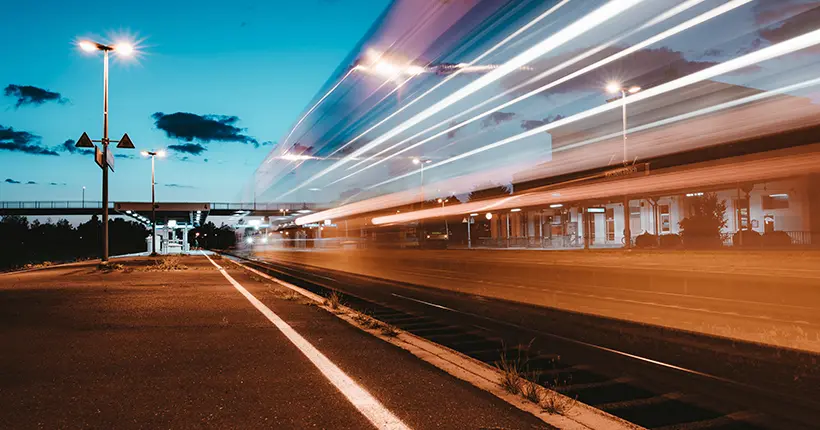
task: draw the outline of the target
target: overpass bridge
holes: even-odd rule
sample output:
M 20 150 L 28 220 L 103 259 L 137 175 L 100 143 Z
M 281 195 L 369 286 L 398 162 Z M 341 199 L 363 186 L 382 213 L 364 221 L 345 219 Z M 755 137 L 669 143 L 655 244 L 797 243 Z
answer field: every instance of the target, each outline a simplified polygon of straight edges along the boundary
M 246 202 L 157 202 L 155 207 L 158 224 L 170 221 L 183 225 L 197 226 L 204 223 L 208 216 L 244 217 L 249 216 L 276 217 L 280 221 L 286 222 L 296 216 L 326 209 L 313 203 L 268 203 Z M 14 215 L 27 216 L 59 216 L 100 214 L 102 210 L 102 201 L 51 200 L 49 201 L 0 201 L 0 216 Z M 151 202 L 109 202 L 108 209 L 113 213 L 131 218 L 150 227 L 151 211 Z

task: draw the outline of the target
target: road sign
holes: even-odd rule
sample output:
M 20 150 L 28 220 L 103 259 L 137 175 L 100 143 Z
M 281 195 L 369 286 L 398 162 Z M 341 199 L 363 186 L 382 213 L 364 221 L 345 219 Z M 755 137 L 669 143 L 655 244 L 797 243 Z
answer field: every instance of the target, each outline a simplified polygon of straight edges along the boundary
M 95 161 L 101 169 L 102 167 L 103 169 L 103 155 L 101 151 L 100 151 L 98 147 L 94 146 L 95 150 Z
M 120 140 L 116 147 L 118 148 L 129 149 L 134 149 L 135 147 L 129 136 L 128 136 L 126 132 Z
M 106 153 L 106 159 L 108 167 L 110 168 L 113 173 L 114 169 L 114 156 L 113 152 L 109 148 Z
M 89 137 L 85 131 L 75 145 L 75 147 L 82 148 L 90 148 L 94 147 L 92 141 Z

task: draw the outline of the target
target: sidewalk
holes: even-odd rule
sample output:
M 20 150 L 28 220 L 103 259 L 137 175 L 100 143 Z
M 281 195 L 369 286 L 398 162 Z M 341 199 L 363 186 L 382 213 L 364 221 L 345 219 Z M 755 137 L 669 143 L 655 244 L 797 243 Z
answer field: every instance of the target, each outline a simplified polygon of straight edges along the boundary
M 190 428 L 197 427 L 236 428 L 312 428 L 355 429 L 372 428 L 374 413 L 385 420 L 385 428 L 546 428 L 543 422 L 383 341 L 361 331 L 277 285 L 228 264 L 223 264 L 232 282 L 202 255 L 181 258 L 187 270 L 156 270 L 150 257 L 116 259 L 115 270 L 103 274 L 93 262 L 0 275 L 0 335 L 4 350 L 0 357 L 0 428 Z M 262 314 L 233 282 L 238 284 L 281 320 Z M 316 366 L 322 357 L 333 366 Z

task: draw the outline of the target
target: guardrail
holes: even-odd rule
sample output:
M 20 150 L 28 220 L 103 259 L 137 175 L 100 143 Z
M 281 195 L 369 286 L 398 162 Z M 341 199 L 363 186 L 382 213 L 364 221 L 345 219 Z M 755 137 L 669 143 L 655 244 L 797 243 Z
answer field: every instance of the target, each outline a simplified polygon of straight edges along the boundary
M 89 209 L 102 208 L 102 201 L 87 201 L 4 201 L 0 202 L 0 209 Z M 114 202 L 109 202 L 108 207 L 113 210 L 114 207 Z

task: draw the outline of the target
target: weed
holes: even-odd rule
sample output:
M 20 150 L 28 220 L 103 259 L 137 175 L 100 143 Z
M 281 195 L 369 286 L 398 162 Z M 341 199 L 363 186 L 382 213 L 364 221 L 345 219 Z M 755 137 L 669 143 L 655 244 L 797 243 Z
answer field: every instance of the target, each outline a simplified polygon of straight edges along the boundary
M 329 307 L 334 310 L 340 309 L 341 301 L 341 297 L 336 290 L 332 290 L 328 295 L 324 301 L 324 305 Z
M 396 337 L 399 333 L 398 329 L 394 326 L 390 324 L 382 323 L 379 329 L 381 334 L 385 336 L 392 337 Z
M 519 351 L 519 357 L 515 359 L 508 358 L 506 353 L 502 353 L 500 360 L 494 363 L 495 367 L 502 373 L 500 383 L 501 387 L 511 394 L 520 394 L 522 391 L 522 386 L 525 381 L 523 377 L 523 364 Z
M 109 273 L 117 271 L 125 271 L 125 267 L 121 264 L 117 263 L 112 263 L 102 264 L 102 263 L 97 266 L 97 270 L 104 273 Z
M 542 389 L 537 383 L 537 374 L 528 374 L 522 384 L 521 389 L 521 393 L 524 398 L 533 403 L 539 404 L 541 397 L 541 393 Z
M 159 271 L 173 271 L 186 270 L 189 268 L 181 263 L 181 258 L 177 256 L 167 256 L 159 260 L 155 261 L 153 267 L 150 266 L 146 268 L 146 270 Z
M 559 394 L 558 392 L 551 390 L 544 390 L 542 395 L 540 397 L 540 405 L 543 410 L 551 414 L 565 415 L 577 405 L 577 397 L 573 398 Z

